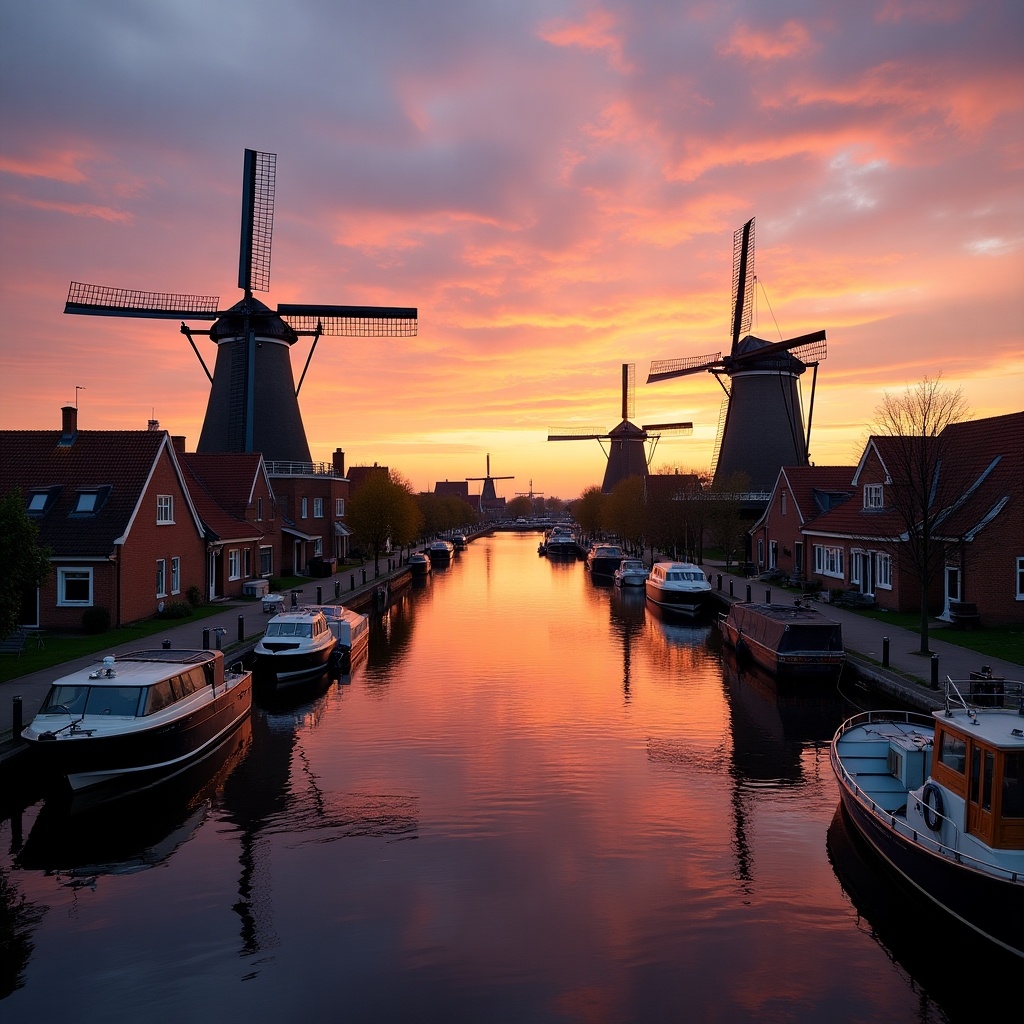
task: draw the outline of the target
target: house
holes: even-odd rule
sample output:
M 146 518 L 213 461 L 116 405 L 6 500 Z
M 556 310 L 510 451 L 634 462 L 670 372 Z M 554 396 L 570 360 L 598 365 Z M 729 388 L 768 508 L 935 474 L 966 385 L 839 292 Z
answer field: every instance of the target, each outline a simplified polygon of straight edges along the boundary
M 53 572 L 27 600 L 23 616 L 25 624 L 64 630 L 121 625 L 153 616 L 168 602 L 185 600 L 192 587 L 201 595 L 205 586 L 206 542 L 202 524 L 168 433 L 159 429 L 79 431 L 77 408 L 69 406 L 63 408 L 61 430 L 0 430 L 0 490 L 5 494 L 17 487 L 25 498 L 27 513 L 37 524 L 41 544 L 51 548 Z

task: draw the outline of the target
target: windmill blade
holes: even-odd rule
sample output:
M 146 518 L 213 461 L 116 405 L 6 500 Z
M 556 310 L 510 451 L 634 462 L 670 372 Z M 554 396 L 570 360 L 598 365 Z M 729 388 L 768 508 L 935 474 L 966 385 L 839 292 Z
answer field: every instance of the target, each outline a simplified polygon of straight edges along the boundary
M 72 282 L 70 286 L 64 312 L 72 314 L 103 315 L 152 318 L 216 320 L 219 315 L 219 296 L 211 296 L 152 292 L 129 289 L 123 289 Z
M 716 366 L 721 366 L 722 360 L 721 351 L 713 354 L 670 360 L 654 360 L 651 364 L 647 383 L 670 379 L 695 373 L 712 370 Z
M 826 332 L 821 330 L 812 333 L 765 346 L 734 357 L 730 361 L 733 368 L 748 362 L 755 362 L 782 352 L 790 352 L 802 361 L 809 362 L 826 356 Z M 801 353 L 806 353 L 806 359 Z
M 752 314 L 754 271 L 754 217 L 734 233 L 731 333 L 733 353 L 741 336 L 749 332 L 752 320 Z
M 264 291 L 269 290 L 271 246 L 273 224 L 276 169 L 276 154 L 259 152 L 246 149 L 244 157 L 243 188 L 238 286 L 250 295 L 253 290 Z
M 693 428 L 693 422 L 678 422 L 662 424 L 642 425 L 641 429 L 646 433 L 651 434 L 678 436 L 687 436 L 692 434 Z
M 622 364 L 622 420 L 631 420 L 635 414 L 635 363 Z
M 553 429 L 549 429 L 548 441 L 591 440 L 608 440 L 610 435 L 606 432 L 596 432 L 584 428 L 582 429 L 564 428 L 557 431 Z
M 339 336 L 374 337 L 384 336 L 407 337 L 416 336 L 418 327 L 418 310 L 414 307 L 392 307 L 296 304 L 280 304 L 277 311 L 298 334 L 319 334 Z

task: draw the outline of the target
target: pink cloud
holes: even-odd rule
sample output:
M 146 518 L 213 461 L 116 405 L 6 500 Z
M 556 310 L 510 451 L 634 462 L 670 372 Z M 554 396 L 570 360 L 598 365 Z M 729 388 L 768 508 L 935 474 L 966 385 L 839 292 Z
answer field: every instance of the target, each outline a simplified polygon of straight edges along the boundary
M 782 58 L 792 58 L 808 50 L 811 45 L 811 38 L 808 30 L 802 23 L 790 19 L 775 31 L 756 30 L 743 23 L 736 24 L 727 42 L 722 48 L 722 52 L 728 54 L 737 54 L 746 59 L 776 60 Z

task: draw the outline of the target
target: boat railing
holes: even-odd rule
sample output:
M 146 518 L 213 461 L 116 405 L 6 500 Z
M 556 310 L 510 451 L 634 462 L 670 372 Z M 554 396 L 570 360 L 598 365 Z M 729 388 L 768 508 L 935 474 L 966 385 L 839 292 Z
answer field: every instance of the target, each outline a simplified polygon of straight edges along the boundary
M 947 677 L 945 688 L 945 712 L 947 717 L 952 715 L 954 708 L 959 708 L 971 714 L 978 708 L 1015 708 L 1024 716 L 1024 682 L 993 676 L 990 671 L 984 670 L 979 673 L 972 673 L 970 678 L 966 680 Z

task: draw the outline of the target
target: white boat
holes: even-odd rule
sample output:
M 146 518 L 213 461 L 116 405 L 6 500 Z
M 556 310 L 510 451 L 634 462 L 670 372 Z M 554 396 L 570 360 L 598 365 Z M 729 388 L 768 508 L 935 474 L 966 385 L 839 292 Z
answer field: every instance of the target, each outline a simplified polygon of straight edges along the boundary
M 427 549 L 427 553 L 434 568 L 441 568 L 450 564 L 454 557 L 455 550 L 454 546 L 450 541 L 443 539 L 436 539 L 428 544 Z
M 254 649 L 254 666 L 257 682 L 273 684 L 277 689 L 318 680 L 327 670 L 336 675 L 341 672 L 341 655 L 332 658 L 338 645 L 338 638 L 332 630 L 321 606 L 302 606 L 275 614 L 269 621 L 264 635 Z
M 569 528 L 556 526 L 547 535 L 542 545 L 542 553 L 553 559 L 563 558 L 576 560 L 579 552 L 579 546 L 574 536 Z
M 649 576 L 649 570 L 641 559 L 623 559 L 614 573 L 613 578 L 615 585 L 622 587 L 643 587 Z
M 1024 683 L 999 683 L 999 693 L 987 682 L 984 693 L 970 692 L 971 683 L 947 681 L 945 708 L 929 716 L 910 712 L 865 712 L 842 723 L 831 743 L 830 760 L 839 784 L 842 807 L 850 822 L 897 878 L 968 927 L 1013 954 L 1024 956 Z M 923 937 L 937 949 L 944 946 L 937 936 Z
M 430 574 L 432 567 L 430 556 L 425 552 L 413 552 L 409 557 L 408 564 L 411 574 L 416 577 L 424 577 Z
M 22 737 L 34 747 L 42 773 L 64 778 L 74 792 L 104 783 L 133 782 L 151 775 L 164 777 L 183 770 L 211 750 L 251 712 L 252 674 L 240 667 L 226 668 L 221 651 L 171 650 L 135 651 L 120 657 L 106 656 L 100 666 L 87 666 L 54 681 L 34 721 L 22 731 Z
M 701 568 L 695 564 L 683 562 L 657 562 L 652 567 L 644 585 L 647 598 L 655 604 L 666 609 L 691 614 L 697 614 L 706 608 L 709 602 L 712 588 Z
M 338 665 L 343 673 L 349 672 L 352 664 L 367 650 L 370 628 L 370 620 L 368 616 L 339 604 L 318 606 L 336 639 L 337 643 L 329 670 Z

